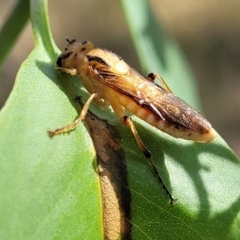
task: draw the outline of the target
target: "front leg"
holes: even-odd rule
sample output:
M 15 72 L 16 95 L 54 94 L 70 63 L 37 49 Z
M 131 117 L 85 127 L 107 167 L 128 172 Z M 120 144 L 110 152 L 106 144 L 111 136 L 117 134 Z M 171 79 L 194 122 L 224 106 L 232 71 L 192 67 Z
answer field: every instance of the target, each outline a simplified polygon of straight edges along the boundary
M 84 120 L 91 103 L 94 98 L 95 96 L 96 98 L 97 93 L 93 93 L 88 99 L 86 103 L 85 103 L 79 116 L 75 121 L 70 124 L 67 125 L 57 129 L 53 130 L 49 130 L 48 133 L 49 137 L 53 137 L 55 135 L 67 132 L 75 129 L 77 123 L 83 120 Z
M 70 69 L 66 68 L 56 67 L 55 69 L 62 72 L 75 76 L 73 75 L 77 75 L 77 70 L 74 68 Z

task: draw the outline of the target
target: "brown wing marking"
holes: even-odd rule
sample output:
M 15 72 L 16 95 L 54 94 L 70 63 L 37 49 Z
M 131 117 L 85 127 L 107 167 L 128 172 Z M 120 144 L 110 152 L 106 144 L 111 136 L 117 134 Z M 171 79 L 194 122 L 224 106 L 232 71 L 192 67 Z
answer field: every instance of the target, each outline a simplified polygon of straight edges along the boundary
M 130 69 L 129 73 L 124 75 L 120 74 L 114 72 L 114 69 L 105 67 L 102 65 L 93 72 L 94 78 L 97 79 L 105 85 L 109 87 L 119 93 L 130 98 L 130 99 L 135 101 L 139 106 L 148 110 L 160 119 L 165 121 L 170 124 L 175 125 L 176 128 L 182 128 L 189 129 L 194 131 L 203 132 L 207 131 L 211 126 L 203 116 L 199 112 L 195 111 L 192 107 L 172 93 L 170 93 L 165 90 L 160 86 L 147 80 L 142 76 L 134 70 Z
M 186 102 L 179 98 L 175 95 L 171 93 L 167 94 L 166 94 L 160 99 L 162 100 L 155 99 L 155 103 L 154 104 L 158 109 L 160 108 L 161 113 L 168 123 L 175 125 L 176 128 L 181 127 L 199 132 L 203 132 L 208 131 L 211 127 L 210 123 L 198 112 L 195 110 L 189 105 Z

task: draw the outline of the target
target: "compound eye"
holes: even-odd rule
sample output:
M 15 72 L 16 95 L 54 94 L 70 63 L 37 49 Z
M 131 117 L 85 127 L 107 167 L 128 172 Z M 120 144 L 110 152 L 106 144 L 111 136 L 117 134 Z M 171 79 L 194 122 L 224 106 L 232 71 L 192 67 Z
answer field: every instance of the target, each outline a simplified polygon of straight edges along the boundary
M 73 53 L 73 51 L 69 52 L 65 54 L 61 54 L 57 59 L 57 63 L 56 61 L 58 67 L 62 67 L 62 61 L 65 59 L 69 58 Z
M 58 67 L 62 67 L 62 57 L 60 55 L 57 59 L 56 63 Z

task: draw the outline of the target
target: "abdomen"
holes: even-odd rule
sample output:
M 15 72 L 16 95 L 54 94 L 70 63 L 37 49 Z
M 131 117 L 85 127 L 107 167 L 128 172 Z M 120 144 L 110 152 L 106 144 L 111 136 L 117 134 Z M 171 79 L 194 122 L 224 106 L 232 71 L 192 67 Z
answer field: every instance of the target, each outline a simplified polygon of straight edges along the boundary
M 180 138 L 188 140 L 196 141 L 201 142 L 208 142 L 212 140 L 216 137 L 216 133 L 214 129 L 212 128 L 210 124 L 206 124 L 204 123 L 202 127 L 203 130 L 199 132 L 177 125 L 173 123 L 170 123 L 165 120 L 163 120 L 158 116 L 147 109 L 138 105 L 134 100 L 129 99 L 129 98 L 119 94 L 118 100 L 121 105 L 130 112 L 141 119 L 160 130 L 176 138 Z

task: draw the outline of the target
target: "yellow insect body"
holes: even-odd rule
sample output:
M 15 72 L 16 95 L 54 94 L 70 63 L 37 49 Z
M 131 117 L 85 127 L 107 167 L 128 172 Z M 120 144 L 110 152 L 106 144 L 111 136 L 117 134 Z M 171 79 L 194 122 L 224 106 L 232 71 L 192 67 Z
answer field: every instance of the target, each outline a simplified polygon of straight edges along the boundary
M 207 120 L 198 112 L 193 109 L 185 102 L 172 93 L 172 92 L 163 80 L 158 76 L 163 86 L 156 85 L 154 82 L 156 75 L 150 74 L 145 78 L 124 62 L 122 58 L 110 51 L 94 47 L 92 43 L 86 40 L 79 41 L 73 40 L 67 40 L 69 44 L 57 59 L 57 69 L 72 75 L 76 75 L 80 76 L 84 86 L 91 95 L 84 105 L 80 115 L 74 122 L 70 124 L 52 131 L 48 131 L 49 137 L 74 129 L 77 123 L 85 118 L 86 114 L 93 99 L 103 108 L 107 108 L 111 106 L 122 122 L 129 127 L 139 147 L 149 161 L 158 180 L 173 204 L 177 201 L 168 189 L 161 177 L 154 163 L 151 158 L 151 154 L 144 145 L 138 134 L 132 119 L 126 115 L 125 109 L 157 128 L 173 136 L 173 137 L 202 142 L 207 142 L 213 140 L 216 135 L 215 131 Z
M 57 61 L 58 69 L 67 73 L 80 76 L 84 86 L 89 93 L 96 93 L 94 100 L 103 108 L 111 107 L 121 120 L 126 116 L 125 109 L 157 128 L 173 136 L 173 137 L 202 142 L 207 142 L 213 140 L 216 135 L 215 131 L 207 120 L 198 112 L 193 109 L 185 102 L 172 93 L 168 88 L 159 86 L 149 79 L 142 76 L 127 64 L 125 63 L 123 59 L 111 51 L 98 48 L 94 48 L 93 44 L 86 40 L 81 41 L 71 40 L 63 53 L 59 56 Z

